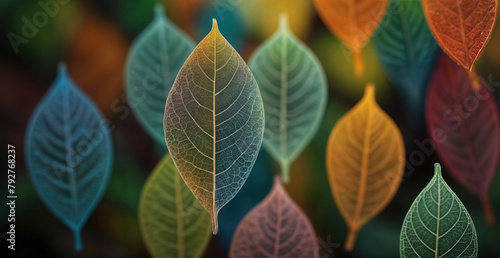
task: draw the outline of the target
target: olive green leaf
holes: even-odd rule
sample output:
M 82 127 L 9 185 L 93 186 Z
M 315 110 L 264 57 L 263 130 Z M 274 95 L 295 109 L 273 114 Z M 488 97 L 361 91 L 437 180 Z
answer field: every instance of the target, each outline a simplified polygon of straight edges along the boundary
M 471 218 L 465 207 L 459 199 L 442 178 L 440 165 L 436 162 L 434 176 L 430 182 L 417 197 L 411 206 L 404 220 L 400 237 L 400 257 L 477 257 L 478 249 L 477 237 L 475 227 Z
M 279 29 L 272 37 L 256 50 L 249 63 L 250 68 L 259 86 L 264 104 L 266 125 L 263 142 L 264 146 L 280 164 L 282 168 L 282 177 L 285 182 L 289 182 L 289 166 L 311 140 L 317 131 L 325 110 L 327 99 L 327 83 L 324 71 L 319 62 L 310 49 L 297 39 L 289 29 L 287 17 L 282 15 Z
M 167 151 L 165 143 L 163 127 L 163 118 L 166 99 L 180 68 L 194 48 L 195 44 L 190 38 L 169 21 L 165 15 L 163 6 L 160 4 L 155 5 L 155 18 L 148 27 L 141 32 L 133 44 L 127 59 L 125 80 L 128 101 L 134 114 L 138 120 L 157 144 Z
M 195 198 L 180 176 L 170 156 L 167 154 L 160 162 L 148 179 L 142 192 L 139 205 L 139 222 L 142 235 L 149 251 L 153 257 L 201 257 L 205 250 L 210 239 L 211 220 L 210 216 L 199 203 Z
M 214 234 L 218 232 L 217 215 L 221 208 L 234 198 L 245 182 L 254 164 L 261 146 L 264 128 L 264 108 L 258 86 L 249 68 L 233 47 L 227 41 L 218 30 L 217 23 L 214 18 L 212 30 L 197 46 L 181 68 L 166 103 L 164 123 L 165 139 L 173 160 L 185 182 L 198 200 L 212 216 Z

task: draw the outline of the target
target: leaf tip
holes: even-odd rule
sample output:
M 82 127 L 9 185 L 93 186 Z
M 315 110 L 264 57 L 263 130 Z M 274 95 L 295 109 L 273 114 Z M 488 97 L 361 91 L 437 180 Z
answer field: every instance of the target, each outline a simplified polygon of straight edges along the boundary
M 289 28 L 289 24 L 288 19 L 289 21 L 288 14 L 285 12 L 284 12 L 280 14 L 279 29 L 280 30 L 288 30 Z
M 373 83 L 367 83 L 364 94 L 363 98 L 368 99 L 374 99 L 375 97 L 375 87 Z
M 280 185 L 281 183 L 281 177 L 279 175 L 275 175 L 273 181 L 273 185 Z
M 216 19 L 214 18 L 212 19 L 213 25 L 212 26 L 212 30 L 218 30 L 218 24 Z
M 58 65 L 58 72 L 62 74 L 66 74 L 67 72 L 67 67 L 66 63 L 62 62 L 61 61 Z
M 441 165 L 439 163 L 436 163 L 434 164 L 435 176 L 441 177 Z
M 160 3 L 156 3 L 158 4 L 155 4 L 154 8 L 155 18 L 165 18 L 165 7 Z

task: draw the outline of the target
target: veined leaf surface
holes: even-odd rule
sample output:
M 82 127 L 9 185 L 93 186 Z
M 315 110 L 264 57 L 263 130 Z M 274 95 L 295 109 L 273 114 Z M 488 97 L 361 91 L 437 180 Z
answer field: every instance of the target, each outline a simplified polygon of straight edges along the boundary
M 497 0 L 422 0 L 423 5 L 426 18 L 430 28 L 436 40 L 444 51 L 457 63 L 469 72 L 472 85 L 475 90 L 479 89 L 480 84 L 474 69 L 474 64 L 482 52 L 491 35 L 497 14 Z
M 427 98 L 426 117 L 429 133 L 433 138 L 438 155 L 453 177 L 481 199 L 486 218 L 489 224 L 493 225 L 495 221 L 494 211 L 491 204 L 488 191 L 495 175 L 499 157 L 500 147 L 500 126 L 497 106 L 487 84 L 483 79 L 479 77 L 479 87 L 476 91 L 472 89 L 470 81 L 466 72 L 443 53 L 441 53 L 436 72 L 431 81 Z
M 283 187 L 281 180 L 279 176 L 275 176 L 273 188 L 266 198 L 248 213 L 239 224 L 233 237 L 230 250 L 230 257 L 317 257 L 317 245 L 315 232 L 308 219 L 302 211 L 293 201 L 288 195 Z
M 163 120 L 166 100 L 169 92 L 180 69 L 187 58 L 194 48 L 194 44 L 192 40 L 171 23 L 165 16 L 163 7 L 158 3 L 155 7 L 155 18 L 151 23 L 138 37 L 131 48 L 126 67 L 126 87 L 128 100 L 133 112 L 141 124 L 147 131 L 159 146 L 166 150 L 165 140 L 163 128 Z
M 440 165 L 436 162 L 435 167 L 435 174 L 429 183 L 415 199 L 404 219 L 400 237 L 400 257 L 477 257 L 478 249 L 477 237 L 475 227 L 471 218 L 465 207 L 459 199 L 442 178 Z
M 354 61 L 356 76 L 361 77 L 364 73 L 364 65 L 361 51 L 376 30 L 383 18 L 388 4 L 388 0 L 314 0 L 316 8 L 321 18 L 331 32 L 339 38 L 349 49 L 354 55 Z
M 391 201 L 398 189 L 403 175 L 405 160 L 405 152 L 404 145 L 400 131 L 393 121 L 377 104 L 375 98 L 375 90 L 373 85 L 368 85 L 361 101 L 337 121 L 329 139 L 327 149 L 326 162 L 328 175 L 334 199 L 341 214 L 348 225 L 349 231 L 345 247 L 349 252 L 353 248 L 357 234 L 361 227 L 378 214 Z
M 385 17 L 374 38 L 377 53 L 380 60 L 385 71 L 396 84 L 412 115 L 418 118 L 423 119 L 425 96 L 429 79 L 436 60 L 438 47 L 427 24 L 420 0 L 392 0 Z
M 280 162 L 282 169 L 282 175 L 285 182 L 289 181 L 289 166 L 310 141 L 316 132 L 323 116 L 327 99 L 327 83 L 323 69 L 312 52 L 291 33 L 286 16 L 282 16 L 280 28 L 271 38 L 258 48 L 248 64 L 259 86 L 264 104 L 266 124 L 264 135 L 263 144 L 273 157 Z
M 244 184 L 253 166 L 262 142 L 264 127 L 264 110 L 261 96 L 255 79 L 244 61 L 220 33 L 214 18 L 212 31 L 200 42 L 181 69 L 167 99 L 164 123 L 166 142 L 174 162 L 182 177 L 197 199 L 213 217 L 213 234 L 218 232 L 217 215 L 221 208 L 235 196 Z
M 113 150 L 108 128 L 102 115 L 94 104 L 73 82 L 68 76 L 65 66 L 61 64 L 59 70 L 58 77 L 31 116 L 27 129 L 25 142 L 26 146 L 26 161 L 31 180 L 43 202 L 53 214 L 74 232 L 75 242 L 75 248 L 78 252 L 82 249 L 81 236 L 81 230 L 102 197 L 110 177 L 113 157 Z
M 139 204 L 139 221 L 142 235 L 150 253 L 155 257 L 201 257 L 207 246 L 211 235 L 210 214 L 199 203 L 195 198 L 180 176 L 170 156 L 167 154 L 160 162 L 151 174 L 144 187 Z

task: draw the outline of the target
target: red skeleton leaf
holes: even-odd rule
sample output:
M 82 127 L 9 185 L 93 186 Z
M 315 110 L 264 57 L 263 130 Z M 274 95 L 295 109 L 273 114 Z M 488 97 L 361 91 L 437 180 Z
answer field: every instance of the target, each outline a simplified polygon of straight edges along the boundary
M 497 14 L 497 0 L 422 0 L 423 5 L 426 18 L 430 28 L 436 40 L 443 50 L 458 64 L 468 71 L 472 86 L 474 90 L 480 89 L 480 81 L 474 69 L 475 62 L 479 57 L 490 37 L 492 33 Z
M 429 134 L 433 139 L 437 153 L 449 172 L 455 179 L 480 198 L 487 221 L 491 225 L 495 224 L 495 217 L 488 193 L 489 188 L 495 175 L 499 154 L 500 129 L 497 108 L 496 104 L 487 84 L 482 78 L 478 77 L 479 89 L 473 90 L 467 72 L 461 68 L 451 60 L 445 54 L 441 53 L 438 62 L 436 71 L 431 81 L 427 96 L 426 117 Z

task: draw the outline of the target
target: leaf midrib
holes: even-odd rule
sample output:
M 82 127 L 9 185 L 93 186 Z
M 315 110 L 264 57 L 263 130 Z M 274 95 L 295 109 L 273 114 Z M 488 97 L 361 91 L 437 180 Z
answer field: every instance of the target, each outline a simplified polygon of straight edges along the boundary
M 163 23 L 164 27 L 162 26 L 159 27 L 159 37 L 158 39 L 160 47 L 160 71 L 163 75 L 161 86 L 165 86 L 167 87 L 163 87 L 165 95 L 165 100 L 168 95 L 170 91 L 169 85 L 165 85 L 168 81 L 168 75 L 171 74 L 169 60 L 170 59 L 168 51 L 168 47 L 166 47 L 170 44 L 167 44 L 166 35 L 164 28 L 169 30 L 169 24 L 165 22 Z M 165 70 L 164 67 L 168 67 Z M 167 70 L 168 68 L 168 72 L 164 72 Z
M 280 247 L 279 249 L 279 247 L 281 231 L 281 223 L 282 217 L 281 219 L 282 200 L 282 196 L 281 194 L 277 194 L 277 210 L 276 217 L 277 215 L 276 222 L 277 220 L 276 231 L 276 236 L 274 244 L 273 257 L 278 257 Z
M 216 197 L 216 118 L 215 103 L 216 84 L 217 62 L 217 35 L 215 32 L 214 39 L 214 59 L 213 64 L 214 62 L 213 68 L 214 72 L 213 73 L 213 100 L 212 104 L 213 104 L 212 108 L 213 114 L 213 193 L 212 197 L 213 203 L 212 202 L 213 216 L 213 225 L 215 228 L 217 221 L 217 213 L 215 201 Z
M 403 26 L 402 34 L 403 32 L 405 42 L 407 47 L 406 52 L 408 60 L 408 62 L 411 66 L 415 65 L 415 59 L 413 46 L 411 36 L 410 28 L 409 24 L 407 20 L 408 16 L 406 12 L 403 16 L 401 11 L 396 14 L 400 16 L 401 24 L 402 28 Z M 397 2 L 399 9 L 403 9 L 404 11 L 404 7 L 401 3 Z
M 437 182 L 438 187 L 437 214 L 436 219 L 437 221 L 436 226 L 436 230 L 435 239 L 436 237 L 435 244 L 435 258 L 438 258 L 439 237 L 439 231 L 440 215 L 440 208 L 441 196 L 440 198 L 441 192 L 440 194 L 441 188 L 441 183 L 438 177 Z
M 465 151 L 470 160 L 470 161 L 474 163 L 473 170 L 474 174 L 481 174 L 481 172 L 477 169 L 480 165 L 476 153 L 473 152 L 474 148 L 469 138 L 470 133 L 466 125 L 468 120 L 466 119 L 462 119 L 458 129 L 459 129 L 459 133 L 464 141 L 465 147 Z M 451 95 L 455 105 L 462 106 L 462 103 L 460 95 L 462 95 L 457 85 L 461 82 L 451 83 L 450 91 L 452 91 L 450 95 Z M 454 70 L 448 67 L 448 74 L 454 74 Z M 454 82 L 456 78 L 452 77 L 449 81 Z M 456 132 L 456 129 L 452 130 Z M 466 85 L 467 87 L 470 85 Z
M 184 250 L 185 243 L 184 242 L 184 227 L 183 220 L 182 197 L 181 184 L 180 180 L 181 180 L 180 176 L 176 171 L 172 171 L 174 172 L 174 179 L 175 201 L 176 210 L 177 232 L 177 244 L 178 248 L 177 257 L 180 258 L 185 257 Z
M 368 174 L 369 156 L 370 148 L 371 122 L 371 118 L 372 108 L 370 104 L 367 108 L 367 119 L 365 133 L 363 140 L 363 154 L 361 163 L 360 180 L 359 189 L 357 199 L 353 221 L 353 227 L 358 227 L 360 214 L 364 203 L 364 196 L 366 189 L 366 185 Z
M 65 145 L 67 153 L 66 158 L 66 163 L 68 166 L 68 175 L 70 182 L 71 187 L 70 189 L 70 193 L 72 201 L 73 210 L 75 218 L 75 222 L 78 222 L 78 191 L 77 187 L 76 176 L 74 172 L 74 168 L 71 164 L 70 160 L 73 155 L 73 148 L 72 150 L 73 143 L 71 129 L 71 117 L 69 113 L 69 106 L 70 108 L 69 99 L 69 90 L 70 90 L 68 86 L 60 85 L 64 87 L 62 87 L 63 105 L 67 108 L 63 108 L 63 112 L 64 126 L 63 124 L 64 131 Z
M 288 66 L 286 61 L 287 59 L 287 46 L 286 37 L 282 36 L 281 39 L 282 44 L 281 53 L 281 87 L 280 96 L 281 94 L 280 111 L 280 142 L 282 158 L 281 164 L 282 166 L 282 170 L 286 170 L 284 168 L 288 166 L 287 139 L 287 108 L 288 80 L 287 82 Z M 288 173 L 288 170 L 283 172 Z
M 459 22 L 460 30 L 462 41 L 464 48 L 464 54 L 465 58 L 466 66 L 472 68 L 469 62 L 469 56 L 467 42 L 466 38 L 465 33 L 464 23 L 462 10 L 460 5 L 461 5 L 462 0 L 458 0 L 456 1 L 459 19 Z

